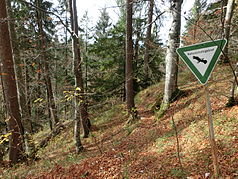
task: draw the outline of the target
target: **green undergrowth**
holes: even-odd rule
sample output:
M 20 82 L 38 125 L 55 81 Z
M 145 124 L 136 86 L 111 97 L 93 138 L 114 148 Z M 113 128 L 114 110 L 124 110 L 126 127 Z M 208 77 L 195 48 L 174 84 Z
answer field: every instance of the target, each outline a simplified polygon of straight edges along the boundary
M 163 82 L 153 85 L 142 91 L 136 95 L 135 100 L 136 106 L 141 107 L 142 107 L 146 110 L 155 112 L 156 111 L 159 109 L 163 98 Z
M 65 123 L 66 127 L 67 128 L 63 131 L 56 137 L 50 140 L 47 146 L 39 150 L 37 154 L 37 161 L 29 161 L 26 163 L 17 164 L 12 168 L 5 169 L 2 175 L 0 175 L 0 178 L 14 178 L 18 177 L 23 178 L 27 176 L 31 175 L 35 176 L 38 173 L 50 171 L 52 168 L 58 165 L 63 166 L 68 166 L 77 163 L 85 157 L 84 155 L 77 155 L 72 152 L 71 153 L 73 146 L 74 148 L 73 135 L 73 125 L 72 120 L 71 122 L 67 122 Z M 35 145 L 37 146 L 39 142 L 45 138 L 50 131 L 46 126 L 46 129 L 35 134 L 33 137 Z
M 115 104 L 111 106 L 108 110 L 103 111 L 99 113 L 95 112 L 96 114 L 94 115 L 93 124 L 96 125 L 103 125 L 109 122 L 113 122 L 113 120 L 121 119 L 125 119 L 127 117 L 127 113 L 125 109 L 125 104 L 123 103 L 118 103 L 120 104 Z
M 14 178 L 19 176 L 21 178 L 31 175 L 37 175 L 35 174 L 49 171 L 58 165 L 65 167 L 78 163 L 86 157 L 83 153 L 78 155 L 74 153 L 74 149 L 73 132 L 73 121 L 69 121 L 64 123 L 66 127 L 58 136 L 50 140 L 48 144 L 45 148 L 40 149 L 37 154 L 38 160 L 33 162 L 31 161 L 27 164 L 25 163 L 19 164 L 11 168 L 5 169 L 1 175 L 0 173 L 0 178 Z M 100 137 L 103 132 L 107 130 L 112 130 L 114 126 L 117 122 L 122 123 L 120 122 L 126 121 L 128 116 L 123 103 L 119 103 L 104 107 L 106 109 L 101 109 L 97 112 L 98 111 L 92 111 L 93 115 L 92 124 L 100 130 L 93 131 L 88 139 L 82 139 L 83 144 L 86 143 L 95 143 L 95 139 Z M 50 129 L 46 126 L 43 130 L 33 135 L 33 138 L 35 145 L 38 145 L 41 140 L 45 138 L 50 131 Z M 126 126 L 124 130 L 128 132 L 128 136 L 132 132 L 135 127 L 130 126 Z

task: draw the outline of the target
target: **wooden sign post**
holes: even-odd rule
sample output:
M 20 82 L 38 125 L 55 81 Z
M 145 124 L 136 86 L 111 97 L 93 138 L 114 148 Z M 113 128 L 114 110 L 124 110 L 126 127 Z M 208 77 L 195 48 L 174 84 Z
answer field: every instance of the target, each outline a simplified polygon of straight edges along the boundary
M 184 62 L 196 77 L 199 81 L 200 83 L 204 85 L 204 89 L 206 100 L 207 111 L 208 121 L 209 133 L 209 137 L 211 148 L 213 162 L 214 172 L 214 178 L 218 178 L 219 174 L 218 155 L 218 151 L 217 146 L 215 141 L 215 137 L 212 116 L 212 111 L 210 99 L 208 86 L 207 85 L 207 81 L 208 81 L 213 70 L 219 58 L 219 57 L 227 42 L 224 38 L 223 40 L 219 40 L 211 41 L 184 47 L 180 48 L 177 49 L 177 52 Z
M 209 137 L 211 148 L 213 161 L 214 173 L 216 179 L 219 175 L 219 171 L 218 158 L 218 153 L 217 146 L 215 140 L 214 126 L 213 125 L 212 112 L 211 103 L 209 93 L 209 89 L 207 85 L 206 83 L 204 87 L 205 91 L 206 103 L 207 111 L 208 121 L 209 133 Z

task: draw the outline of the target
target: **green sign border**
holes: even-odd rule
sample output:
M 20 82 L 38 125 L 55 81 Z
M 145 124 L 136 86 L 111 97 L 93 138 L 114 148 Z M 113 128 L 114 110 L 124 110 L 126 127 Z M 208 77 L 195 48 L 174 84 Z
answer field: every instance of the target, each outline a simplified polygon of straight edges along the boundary
M 206 84 L 217 62 L 219 57 L 220 57 L 221 53 L 225 46 L 227 42 L 226 38 L 221 40 L 216 40 L 193 45 L 179 48 L 176 51 L 185 63 L 193 73 L 200 82 L 202 84 Z M 185 53 L 185 52 L 204 48 L 212 47 L 214 46 L 218 46 L 218 47 L 215 52 L 207 69 L 204 75 L 201 75 L 201 74 L 190 60 Z

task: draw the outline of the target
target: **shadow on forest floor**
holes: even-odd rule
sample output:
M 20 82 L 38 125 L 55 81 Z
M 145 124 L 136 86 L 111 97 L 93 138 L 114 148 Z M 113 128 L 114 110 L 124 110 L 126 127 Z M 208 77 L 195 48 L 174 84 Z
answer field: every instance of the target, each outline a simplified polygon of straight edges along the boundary
M 93 129 L 89 138 L 83 140 L 83 144 L 86 150 L 78 156 L 74 155 L 73 133 L 68 130 L 69 128 L 49 145 L 43 152 L 51 155 L 42 159 L 46 160 L 50 158 L 52 166 L 45 170 L 39 171 L 30 177 L 31 170 L 29 167 L 25 178 L 61 178 L 59 177 L 96 179 L 109 178 L 131 178 L 135 179 L 154 178 L 182 178 L 190 176 L 196 178 L 204 178 L 205 173 L 213 173 L 212 162 L 208 135 L 206 111 L 202 86 L 188 87 L 185 90 L 187 95 L 172 103 L 164 116 L 157 120 L 153 111 L 147 108 L 154 103 L 158 94 L 162 89 L 155 86 L 148 89 L 139 96 L 138 109 L 141 119 L 130 125 L 126 123 L 127 119 L 127 115 L 123 104 L 116 105 L 104 112 L 96 112 L 92 115 L 93 119 Z M 214 93 L 211 96 L 213 108 L 214 123 L 218 146 L 220 170 L 223 177 L 227 177 L 234 178 L 238 176 L 238 159 L 237 161 L 238 152 L 237 139 L 238 137 L 236 120 L 238 115 L 238 107 L 229 108 L 225 108 L 226 98 L 224 97 L 217 98 Z M 218 89 L 225 91 L 228 85 L 224 82 L 221 84 L 227 86 L 210 86 L 214 90 Z M 179 151 L 183 167 L 181 168 L 178 158 L 177 143 L 177 137 L 179 142 Z M 176 124 L 176 128 L 178 132 L 178 136 L 176 137 L 174 127 L 171 118 L 173 117 Z M 65 157 L 65 159 L 55 161 L 61 157 Z M 64 167 L 62 160 L 67 164 Z M 23 170 L 20 166 L 18 170 Z M 61 151 L 58 150 L 62 147 Z

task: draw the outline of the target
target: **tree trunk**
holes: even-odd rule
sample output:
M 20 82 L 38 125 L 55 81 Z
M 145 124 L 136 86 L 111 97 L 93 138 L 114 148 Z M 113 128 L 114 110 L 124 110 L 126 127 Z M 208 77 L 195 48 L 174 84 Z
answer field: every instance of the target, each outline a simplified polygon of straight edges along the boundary
M 11 137 L 9 143 L 10 143 L 9 154 L 9 160 L 13 163 L 17 163 L 23 151 L 23 146 L 22 148 L 23 140 L 23 127 L 21 122 L 20 115 L 18 99 L 16 83 L 15 73 L 12 52 L 12 48 L 10 40 L 10 35 L 8 22 L 4 19 L 7 19 L 6 3 L 5 0 L 1 0 L 0 3 L 0 20 L 1 18 L 0 25 L 0 57 L 2 64 L 2 68 L 1 75 L 5 75 L 3 77 L 4 91 L 6 98 L 6 104 L 9 116 L 8 126 L 9 128 L 9 132 L 12 132 Z
M 73 5 L 73 0 L 69 0 L 70 19 L 71 24 L 71 28 L 74 34 L 73 33 L 72 40 L 72 46 L 74 66 L 75 81 L 75 85 L 77 88 L 79 80 L 77 80 L 78 75 L 77 74 L 76 62 L 78 59 L 78 42 L 77 44 L 78 39 L 79 38 L 75 37 L 76 33 L 74 30 L 75 30 L 75 15 L 73 11 L 74 10 Z M 75 114 L 74 118 L 75 122 L 74 127 L 74 136 L 76 151 L 76 153 L 80 153 L 83 149 L 83 148 L 80 137 L 80 116 L 79 107 L 80 101 L 79 96 L 75 96 Z
M 51 80 L 49 70 L 50 72 L 49 66 L 49 62 L 48 58 L 46 54 L 46 37 L 45 33 L 43 29 L 42 16 L 42 12 L 39 10 L 37 10 L 37 21 L 39 30 L 40 42 L 39 40 L 40 46 L 41 50 L 42 48 L 41 57 L 43 62 L 44 68 L 44 76 L 47 92 L 47 97 L 49 101 L 49 105 L 50 109 L 51 118 L 53 126 L 55 126 L 59 121 L 59 120 L 56 113 L 56 107 L 53 92 Z M 42 0 L 36 0 L 36 3 L 39 8 L 42 2 Z
M 179 46 L 180 42 L 180 37 L 181 17 L 181 7 L 183 0 L 172 0 L 170 9 L 172 16 L 172 22 L 171 27 L 169 33 L 168 43 L 166 56 L 165 60 L 166 64 L 166 71 L 165 82 L 164 97 L 163 101 L 165 108 L 169 105 L 172 95 L 176 90 L 178 88 L 177 85 L 178 62 L 178 55 L 176 54 L 176 50 Z
M 86 138 L 89 136 L 90 129 L 91 125 L 90 121 L 88 117 L 87 107 L 84 88 L 84 84 L 82 72 L 82 64 L 80 48 L 79 42 L 78 31 L 78 22 L 77 11 L 76 0 L 73 0 L 73 7 L 74 27 L 73 31 L 75 34 L 75 36 L 73 36 L 73 48 L 75 56 L 74 61 L 74 71 L 76 84 L 76 88 L 79 87 L 80 89 L 80 91 L 78 91 L 79 95 L 79 100 L 80 104 L 79 105 L 81 118 L 83 129 L 83 137 Z
M 235 70 L 235 74 L 231 87 L 230 91 L 230 95 L 228 99 L 228 102 L 226 103 L 226 107 L 231 107 L 238 104 L 237 103 L 237 102 L 235 98 L 235 93 L 237 85 L 236 80 L 237 82 L 238 68 L 238 63 L 236 63 Z
M 141 21 L 140 21 L 142 17 L 142 13 L 140 10 L 140 14 L 138 16 L 138 20 L 135 21 L 135 35 L 134 33 L 135 38 L 134 45 L 134 49 L 133 64 L 133 69 L 138 69 L 140 65 L 139 66 L 140 50 L 140 42 L 142 38 L 142 34 Z M 140 83 L 140 85 L 137 79 L 141 78 L 140 77 L 140 73 L 138 71 L 134 71 L 134 77 L 133 84 L 134 94 L 135 94 L 140 91 L 140 87 L 144 88 L 144 83 Z M 143 81 L 144 82 L 144 78 Z
M 22 122 L 25 130 L 26 131 L 30 133 L 34 132 L 33 131 L 32 127 L 32 123 L 30 119 L 29 107 L 27 103 L 28 103 L 28 99 L 27 94 L 28 94 L 27 89 L 28 89 L 26 81 L 26 73 L 24 78 L 24 69 L 27 68 L 26 64 L 21 60 L 19 47 L 18 45 L 18 41 L 15 29 L 15 23 L 10 23 L 10 28 L 12 44 L 14 60 L 15 64 L 17 81 L 17 86 L 19 98 L 21 115 Z M 8 5 L 9 12 L 9 16 L 12 18 L 14 18 L 13 14 L 11 7 L 10 1 L 7 1 Z
M 227 5 L 226 13 L 225 17 L 224 32 L 224 38 L 228 39 L 227 40 L 227 45 L 225 46 L 224 53 L 224 58 L 223 62 L 226 63 L 230 62 L 229 61 L 228 48 L 229 40 L 230 32 L 231 24 L 231 20 L 233 15 L 233 11 L 235 3 L 235 0 L 228 0 Z
M 82 63 L 79 43 L 78 30 L 78 24 L 77 13 L 76 0 L 69 0 L 70 15 L 71 23 L 71 27 L 74 34 L 73 34 L 72 38 L 73 42 L 72 41 L 73 53 L 74 69 L 76 94 L 75 98 L 75 119 L 74 134 L 76 145 L 76 153 L 79 153 L 83 148 L 80 138 L 80 126 L 81 122 L 80 121 L 80 116 L 82 122 L 84 133 L 84 137 L 88 137 L 89 133 L 89 124 L 88 114 L 86 109 L 86 105 L 85 101 L 83 81 L 82 74 L 82 70 L 81 63 Z
M 152 26 L 153 14 L 154 4 L 154 0 L 150 0 L 149 3 L 148 17 L 147 22 L 147 30 L 146 35 L 145 46 L 144 63 L 144 68 L 145 80 L 146 82 L 149 78 L 149 52 L 151 40 L 151 34 Z
M 133 51 L 132 32 L 132 12 L 133 0 L 127 0 L 126 7 L 127 11 L 126 22 L 126 96 L 127 108 L 128 112 L 133 118 L 134 120 L 135 114 L 134 93 L 133 84 Z

